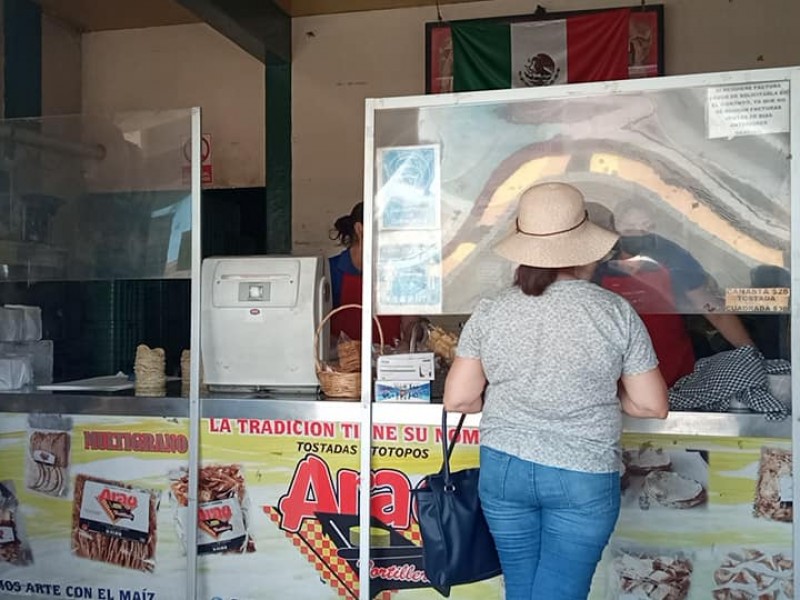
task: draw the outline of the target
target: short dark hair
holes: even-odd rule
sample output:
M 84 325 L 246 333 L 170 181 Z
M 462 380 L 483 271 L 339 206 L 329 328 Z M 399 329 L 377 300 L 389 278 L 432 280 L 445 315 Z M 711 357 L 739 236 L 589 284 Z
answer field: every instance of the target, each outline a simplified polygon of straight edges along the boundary
M 541 296 L 550 285 L 555 282 L 558 276 L 560 269 L 554 268 L 541 268 L 524 265 L 519 265 L 516 271 L 514 285 L 518 286 L 524 294 L 531 296 Z
M 334 224 L 334 228 L 330 232 L 330 239 L 336 240 L 341 244 L 347 247 L 351 246 L 355 240 L 355 225 L 358 223 L 363 223 L 363 202 L 359 202 L 354 206 L 349 214 L 338 218 Z

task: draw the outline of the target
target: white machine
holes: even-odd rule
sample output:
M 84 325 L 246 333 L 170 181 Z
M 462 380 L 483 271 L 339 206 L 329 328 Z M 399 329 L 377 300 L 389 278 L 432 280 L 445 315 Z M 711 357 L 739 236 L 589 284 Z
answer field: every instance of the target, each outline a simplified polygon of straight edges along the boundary
M 316 328 L 331 308 L 331 294 L 328 275 L 328 261 L 322 257 L 260 256 L 209 258 L 202 263 L 202 333 L 201 348 L 205 383 L 213 389 L 274 389 L 304 391 L 318 386 L 315 370 L 313 341 Z M 329 329 L 327 322 L 320 336 L 320 356 L 326 360 L 329 346 Z

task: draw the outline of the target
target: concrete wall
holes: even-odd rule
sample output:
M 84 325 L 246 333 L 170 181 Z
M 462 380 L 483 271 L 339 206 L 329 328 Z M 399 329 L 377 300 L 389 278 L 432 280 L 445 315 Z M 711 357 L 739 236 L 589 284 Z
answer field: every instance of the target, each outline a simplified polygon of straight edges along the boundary
M 301 18 L 293 20 L 293 239 L 296 252 L 331 251 L 328 231 L 335 217 L 348 210 L 362 195 L 364 98 L 424 93 L 425 53 L 423 23 L 436 20 L 436 9 L 430 7 Z M 800 40 L 796 25 L 800 20 L 800 3 L 793 0 L 665 0 L 665 55 L 667 74 L 678 74 L 782 66 L 800 63 Z M 536 4 L 525 0 L 496 0 L 441 6 L 444 18 L 450 20 L 531 13 Z M 540 2 L 549 10 L 577 10 L 634 4 L 607 0 L 564 0 Z
M 88 33 L 83 36 L 82 87 L 84 113 L 108 113 L 136 110 L 152 110 L 200 106 L 203 111 L 203 130 L 212 136 L 214 188 L 261 187 L 265 185 L 265 82 L 263 65 L 205 24 Z
M 42 14 L 42 114 L 46 116 L 51 115 L 80 114 L 82 105 L 81 90 L 82 57 L 81 50 L 81 34 L 63 22 Z

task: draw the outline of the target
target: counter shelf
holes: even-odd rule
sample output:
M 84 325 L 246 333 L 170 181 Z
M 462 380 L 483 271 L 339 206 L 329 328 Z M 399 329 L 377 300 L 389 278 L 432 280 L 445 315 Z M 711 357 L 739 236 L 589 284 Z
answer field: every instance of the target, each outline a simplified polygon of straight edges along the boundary
M 6 393 L 0 395 L 0 413 L 36 413 L 98 416 L 161 417 L 188 418 L 188 406 L 184 397 L 149 398 L 136 396 L 122 392 L 103 394 L 40 392 Z M 201 396 L 201 418 L 214 418 L 297 419 L 358 422 L 362 407 L 356 402 L 319 399 L 316 394 L 208 394 Z M 673 411 L 665 421 L 624 417 L 623 428 L 626 433 L 663 435 L 761 438 L 770 439 L 787 439 L 791 437 L 791 419 L 776 422 L 767 420 L 759 414 L 683 412 Z M 441 421 L 441 405 L 385 403 L 372 406 L 373 424 L 398 424 L 439 425 Z M 466 427 L 478 427 L 480 420 L 480 414 L 467 416 Z

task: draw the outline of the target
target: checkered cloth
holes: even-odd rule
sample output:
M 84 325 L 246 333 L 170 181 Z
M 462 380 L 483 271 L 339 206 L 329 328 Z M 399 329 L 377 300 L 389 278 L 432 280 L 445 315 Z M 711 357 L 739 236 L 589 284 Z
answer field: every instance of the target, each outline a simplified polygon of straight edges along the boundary
M 750 345 L 733 350 L 721 353 L 697 361 L 694 371 L 676 382 L 669 392 L 670 408 L 676 410 L 699 410 L 719 412 L 727 412 L 732 402 L 737 401 L 742 403 L 754 412 L 764 413 L 768 420 L 780 420 L 786 418 L 790 409 L 771 394 L 767 374 L 785 374 L 790 372 L 791 366 L 789 362 L 784 360 L 765 360 L 759 351 Z

